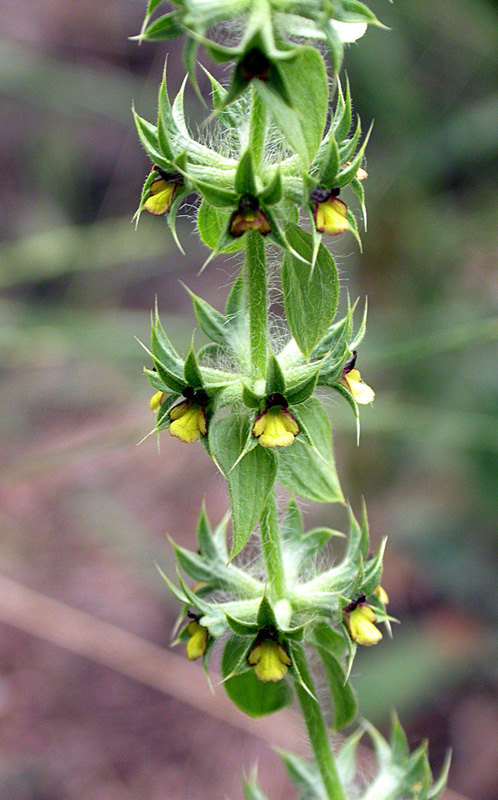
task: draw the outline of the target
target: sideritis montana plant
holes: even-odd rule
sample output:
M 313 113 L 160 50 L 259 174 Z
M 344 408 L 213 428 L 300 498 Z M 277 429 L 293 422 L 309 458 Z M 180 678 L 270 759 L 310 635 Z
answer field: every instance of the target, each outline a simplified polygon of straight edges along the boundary
M 174 221 L 186 198 L 194 199 L 197 229 L 209 252 L 202 269 L 218 254 L 240 251 L 242 266 L 222 311 L 190 291 L 196 318 L 210 343 L 181 357 L 165 331 L 155 308 L 146 374 L 155 391 L 149 404 L 157 417 L 155 432 L 165 431 L 194 447 L 203 447 L 227 480 L 231 509 L 225 520 L 213 530 L 203 508 L 199 515 L 197 552 L 173 544 L 178 567 L 178 583 L 165 582 L 183 607 L 177 640 L 185 643 L 189 660 L 202 659 L 207 672 L 214 648 L 220 648 L 223 686 L 233 702 L 253 718 L 276 711 L 298 699 L 313 755 L 307 760 L 285 751 L 281 756 L 301 800 L 436 800 L 444 790 L 449 764 L 433 782 L 425 744 L 410 754 L 404 732 L 395 717 L 389 742 L 368 723 L 331 743 L 331 735 L 353 724 L 358 711 L 349 676 L 357 647 L 377 645 L 383 638 L 379 623 L 390 633 L 387 596 L 381 585 L 383 550 L 371 553 L 366 512 L 350 513 L 346 534 L 325 527 L 305 531 L 298 498 L 319 503 L 345 503 L 334 462 L 329 420 L 319 397 L 334 391 L 350 406 L 359 429 L 359 405 L 372 403 L 374 394 L 357 369 L 357 353 L 365 332 L 365 315 L 354 325 L 355 306 L 347 302 L 345 315 L 336 321 L 339 292 L 337 267 L 328 247 L 336 235 L 351 235 L 360 243 L 356 215 L 364 219 L 365 150 L 368 138 L 352 115 L 350 85 L 339 80 L 344 44 L 359 39 L 370 25 L 380 25 L 373 12 L 356 0 L 176 0 L 160 15 L 162 0 L 150 0 L 139 39 L 158 41 L 184 36 L 184 68 L 197 91 L 197 52 L 201 46 L 216 62 L 230 62 L 230 79 L 224 87 L 209 72 L 212 110 L 205 113 L 217 133 L 193 138 L 185 120 L 182 88 L 172 102 L 165 77 L 160 88 L 156 124 L 135 115 L 138 134 L 152 165 L 137 210 L 164 216 L 178 244 Z M 369 784 L 357 767 L 356 749 L 364 732 L 371 738 L 376 754 L 376 773 Z M 236 557 L 256 535 L 260 540 L 260 562 L 248 572 Z M 333 715 L 318 699 L 310 659 L 326 675 Z M 330 554 L 333 538 L 347 536 L 342 558 L 328 563 L 315 557 L 323 547 Z M 243 784 L 246 800 L 262 800 L 265 796 L 255 777 Z M 277 484 L 291 494 L 284 513 L 278 512 L 275 497 Z M 283 318 L 268 313 L 276 290 L 283 299 Z M 272 281 L 266 264 L 271 253 Z M 278 261 L 278 287 L 273 278 Z

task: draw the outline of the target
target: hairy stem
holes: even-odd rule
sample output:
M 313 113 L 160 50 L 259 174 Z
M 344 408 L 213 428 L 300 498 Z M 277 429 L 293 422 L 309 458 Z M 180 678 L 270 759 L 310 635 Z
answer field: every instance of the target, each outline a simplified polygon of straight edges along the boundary
M 275 499 L 272 495 L 260 520 L 260 529 L 263 552 L 266 567 L 268 587 L 275 600 L 279 600 L 285 596 L 285 573 L 280 542 Z
M 252 376 L 256 379 L 266 377 L 267 353 L 267 292 L 266 281 L 265 248 L 263 239 L 260 233 L 256 231 L 249 231 L 247 235 L 246 258 L 246 276 L 248 295 Z
M 326 726 L 321 711 L 319 703 L 313 699 L 303 686 L 296 680 L 295 686 L 317 766 L 320 772 L 326 796 L 330 800 L 346 800 L 343 788 L 337 770 L 334 758 L 331 750 Z M 298 646 L 293 648 L 293 661 L 304 682 L 315 695 L 315 690 L 306 657 L 303 648 Z
M 253 88 L 252 97 L 252 103 L 250 120 L 249 139 L 253 161 L 255 169 L 259 167 L 263 159 L 267 127 L 267 118 L 266 109 L 260 97 Z

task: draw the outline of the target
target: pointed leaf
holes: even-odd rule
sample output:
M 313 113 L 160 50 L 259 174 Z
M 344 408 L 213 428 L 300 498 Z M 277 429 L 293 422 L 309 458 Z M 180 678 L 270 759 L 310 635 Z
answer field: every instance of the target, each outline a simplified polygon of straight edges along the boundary
M 322 660 L 330 691 L 333 699 L 334 709 L 334 726 L 335 730 L 339 730 L 352 722 L 356 715 L 357 706 L 355 697 L 349 682 L 346 683 L 345 674 L 338 660 L 327 650 L 321 647 L 315 641 L 315 646 Z
M 254 166 L 252 157 L 251 150 L 247 149 L 240 158 L 237 168 L 235 179 L 235 191 L 240 195 L 248 194 L 254 197 L 257 193 L 257 189 L 254 170 Z
M 285 396 L 285 379 L 282 370 L 276 357 L 272 354 L 269 358 L 266 379 L 266 384 L 265 393 L 267 397 L 274 393 L 279 393 Z
M 259 446 L 247 453 L 232 470 L 232 468 L 243 450 L 248 436 L 249 426 L 247 419 L 232 416 L 219 420 L 211 426 L 209 438 L 212 454 L 227 479 L 231 503 L 233 527 L 233 541 L 230 557 L 233 558 L 245 545 L 263 512 L 276 475 L 276 459 L 273 453 Z
M 295 440 L 291 448 L 281 448 L 278 454 L 278 481 L 290 491 L 316 502 L 343 502 L 343 497 L 335 466 L 332 448 L 331 431 L 327 416 L 319 401 L 314 398 L 310 399 L 299 406 L 299 417 L 303 419 L 317 449 L 318 453 L 308 445 L 299 441 L 299 435 Z
M 333 321 L 337 307 L 339 290 L 337 270 L 333 258 L 324 246 L 320 244 L 313 272 L 310 263 L 304 263 L 287 252 L 284 256 L 282 270 L 282 279 L 286 317 L 292 334 L 304 356 L 307 358 L 325 334 Z M 312 237 L 296 225 L 288 225 L 286 233 L 290 245 L 305 259 L 311 262 L 313 250 Z

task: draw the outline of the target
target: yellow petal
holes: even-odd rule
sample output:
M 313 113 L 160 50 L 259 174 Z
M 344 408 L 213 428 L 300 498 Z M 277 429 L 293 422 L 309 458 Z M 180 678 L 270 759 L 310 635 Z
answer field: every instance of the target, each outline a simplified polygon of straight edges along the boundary
M 380 600 L 383 604 L 383 605 L 387 605 L 389 602 L 389 598 L 387 593 L 381 585 L 380 585 L 375 589 L 374 593 Z
M 354 368 L 344 376 L 352 394 L 358 404 L 369 404 L 375 399 L 375 393 L 370 386 L 362 381 L 360 372 Z
M 352 639 L 362 646 L 371 646 L 377 644 L 382 638 L 382 634 L 374 624 L 376 617 L 374 611 L 369 607 L 365 605 L 360 605 L 349 614 L 348 623 Z
M 208 636 L 208 630 L 196 621 L 192 621 L 188 626 L 189 639 L 186 646 L 187 656 L 189 660 L 195 660 L 201 657 L 204 653 L 206 649 Z
M 299 427 L 293 416 L 287 411 L 280 407 L 275 407 L 268 409 L 260 415 L 254 423 L 252 431 L 254 436 L 259 437 L 259 443 L 264 447 L 283 447 L 291 445 L 299 431 Z
M 197 441 L 201 435 L 205 435 L 207 431 L 205 415 L 204 409 L 200 406 L 187 400 L 174 407 L 169 413 L 171 422 L 169 429 L 172 435 L 184 442 L 193 443 Z
M 317 204 L 315 220 L 318 232 L 324 232 L 329 235 L 337 235 L 349 230 L 349 223 L 347 219 L 347 207 L 345 203 L 338 198 L 331 196 L 327 201 Z
M 156 412 L 158 411 L 166 396 L 164 392 L 158 391 L 151 397 L 149 405 L 151 411 Z
M 249 656 L 248 661 L 256 664 L 255 669 L 256 676 L 263 682 L 278 682 L 284 677 L 291 662 L 289 657 L 282 645 L 275 641 L 269 639 L 256 646 Z M 258 651 L 258 657 L 257 661 L 251 660 L 254 651 Z
M 176 184 L 165 181 L 163 178 L 158 178 L 150 186 L 148 199 L 144 202 L 144 208 L 151 213 L 155 215 L 160 215 L 165 213 L 170 209 L 174 192 L 176 188 Z

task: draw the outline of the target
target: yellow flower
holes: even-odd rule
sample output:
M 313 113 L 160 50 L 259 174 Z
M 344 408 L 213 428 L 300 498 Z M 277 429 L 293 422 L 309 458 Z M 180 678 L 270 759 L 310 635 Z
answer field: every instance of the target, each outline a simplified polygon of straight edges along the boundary
M 184 442 L 193 443 L 197 441 L 201 435 L 205 435 L 207 431 L 205 411 L 203 407 L 188 398 L 172 408 L 169 413 L 169 417 L 171 422 L 169 429 L 172 435 Z
M 374 593 L 380 600 L 384 606 L 388 604 L 389 602 L 389 598 L 387 593 L 381 585 L 380 585 L 375 589 Z
M 188 625 L 187 629 L 189 636 L 186 647 L 187 656 L 190 661 L 196 660 L 202 656 L 206 651 L 208 636 L 208 632 L 207 628 L 201 625 L 196 620 L 192 620 Z
M 358 604 L 349 612 L 347 617 L 351 638 L 359 644 L 366 646 L 371 646 L 377 644 L 382 638 L 382 634 L 374 624 L 376 620 L 376 616 L 372 608 L 362 603 Z
M 260 642 L 257 642 L 251 650 L 248 656 L 248 662 L 251 666 L 255 666 L 255 671 L 257 678 L 263 682 L 277 682 L 283 679 L 291 662 L 290 658 L 284 648 L 279 642 L 269 638 L 267 638 Z
M 362 404 L 367 404 L 372 403 L 375 397 L 375 393 L 369 385 L 363 382 L 360 372 L 356 369 L 352 369 L 342 376 L 357 403 Z
M 166 213 L 171 207 L 173 201 L 173 197 L 178 186 L 177 182 L 167 180 L 162 176 L 153 181 L 149 188 L 149 195 L 144 204 L 144 208 L 152 214 L 159 215 Z
M 149 403 L 150 411 L 157 412 L 162 404 L 166 398 L 166 394 L 161 391 L 157 391 L 151 398 Z
M 347 207 L 345 203 L 332 193 L 331 193 L 325 201 L 315 203 L 314 215 L 316 228 L 319 232 L 334 236 L 343 233 L 349 229 L 349 223 L 347 219 Z
M 293 415 L 280 405 L 275 405 L 268 408 L 258 416 L 252 428 L 253 435 L 258 438 L 261 445 L 269 448 L 290 446 L 293 442 L 295 437 L 299 432 L 299 426 Z
M 359 167 L 355 175 L 356 179 L 360 181 L 364 180 L 368 178 L 368 174 L 366 170 L 361 167 Z M 351 162 L 349 161 L 344 164 L 344 167 L 350 166 Z
M 257 198 L 249 197 L 245 197 L 240 200 L 238 208 L 232 215 L 230 220 L 229 231 L 232 236 L 237 237 L 242 236 L 245 232 L 253 230 L 258 231 L 265 236 L 270 232 L 270 226 L 266 215 L 260 210 Z

